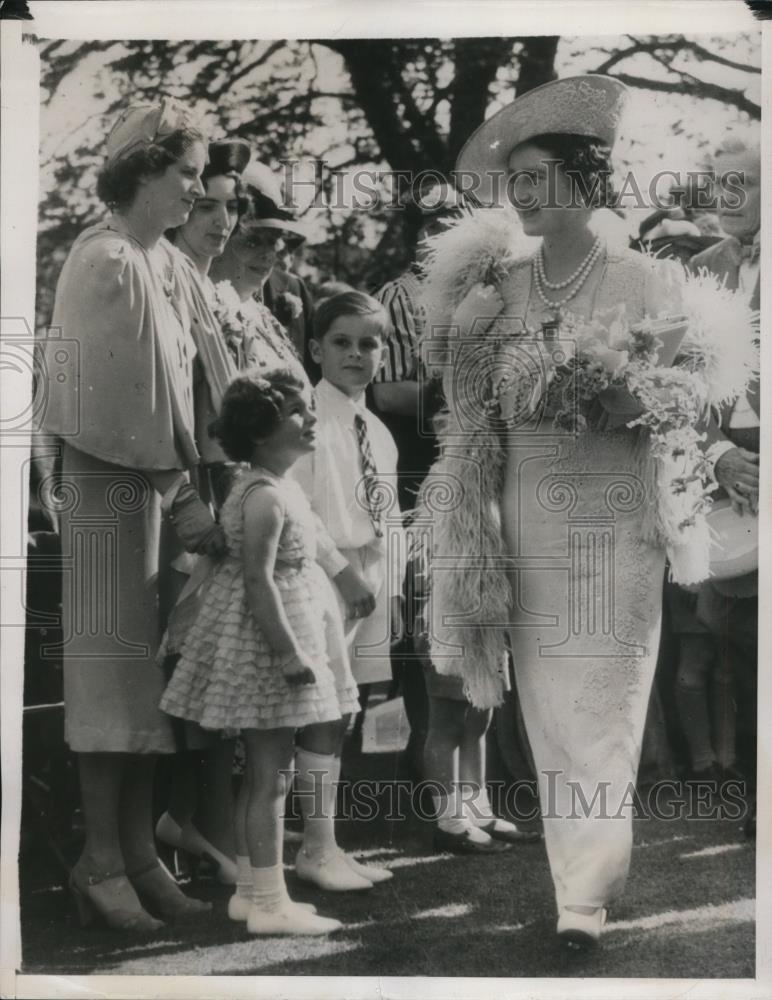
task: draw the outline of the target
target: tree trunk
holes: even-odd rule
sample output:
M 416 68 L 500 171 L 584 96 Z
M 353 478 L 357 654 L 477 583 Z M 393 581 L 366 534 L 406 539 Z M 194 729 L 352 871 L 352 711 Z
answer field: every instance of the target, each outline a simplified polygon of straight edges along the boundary
M 516 90 L 516 96 L 521 96 L 536 87 L 551 81 L 557 78 L 554 66 L 559 40 L 559 36 L 537 36 L 523 39 L 524 46 L 520 56 L 520 69 Z

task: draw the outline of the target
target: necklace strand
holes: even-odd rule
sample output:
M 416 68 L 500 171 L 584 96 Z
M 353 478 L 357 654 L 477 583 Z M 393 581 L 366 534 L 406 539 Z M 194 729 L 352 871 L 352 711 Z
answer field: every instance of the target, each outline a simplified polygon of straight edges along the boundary
M 550 308 L 559 309 L 579 292 L 583 286 L 602 251 L 602 241 L 597 237 L 590 250 L 577 268 L 567 279 L 559 283 L 549 282 L 546 277 L 543 259 L 543 247 L 540 247 L 533 259 L 533 269 L 534 283 L 537 293 L 544 304 Z M 562 298 L 558 300 L 551 299 L 546 292 L 547 288 L 555 290 L 565 288 L 573 284 L 574 287 Z

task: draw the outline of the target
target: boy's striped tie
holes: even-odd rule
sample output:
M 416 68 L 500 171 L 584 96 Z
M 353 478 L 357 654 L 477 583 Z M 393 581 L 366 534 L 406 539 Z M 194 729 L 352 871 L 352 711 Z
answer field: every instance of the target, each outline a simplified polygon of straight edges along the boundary
M 360 414 L 356 414 L 354 420 L 355 429 L 358 443 L 365 491 L 368 507 L 368 511 L 372 522 L 376 537 L 383 537 L 381 506 L 378 499 L 378 476 L 368 435 L 366 421 Z

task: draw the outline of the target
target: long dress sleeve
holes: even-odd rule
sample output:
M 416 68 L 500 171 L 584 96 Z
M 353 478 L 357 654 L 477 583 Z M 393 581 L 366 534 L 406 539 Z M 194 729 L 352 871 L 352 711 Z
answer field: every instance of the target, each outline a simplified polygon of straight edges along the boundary
M 52 326 L 60 331 L 59 337 L 48 338 L 44 346 L 45 371 L 54 372 L 56 355 L 64 340 L 73 345 L 71 370 L 63 377 L 48 377 L 47 404 L 42 423 L 45 431 L 67 439 L 72 446 L 101 460 L 128 467 L 156 470 L 185 469 L 197 462 L 193 425 L 192 364 L 195 351 L 175 289 L 173 263 L 167 256 L 169 278 L 157 274 L 144 251 L 123 234 L 103 225 L 86 230 L 74 244 L 58 282 Z

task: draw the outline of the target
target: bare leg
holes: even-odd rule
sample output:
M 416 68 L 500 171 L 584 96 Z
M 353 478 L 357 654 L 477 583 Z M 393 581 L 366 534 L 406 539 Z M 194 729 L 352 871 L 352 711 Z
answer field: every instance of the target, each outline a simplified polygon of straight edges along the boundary
M 283 807 L 288 785 L 288 776 L 291 771 L 294 748 L 294 729 L 286 728 L 263 731 L 250 730 L 245 732 L 248 765 L 245 777 L 248 787 L 248 798 L 245 814 L 245 837 L 251 866 L 260 868 L 271 867 L 281 863 L 283 843 L 282 831 L 283 823 Z
M 466 712 L 468 707 L 465 702 L 429 695 L 429 727 L 424 747 L 423 763 L 425 779 L 441 786 L 449 811 L 446 818 L 450 820 L 458 779 L 458 753 L 463 737 Z

